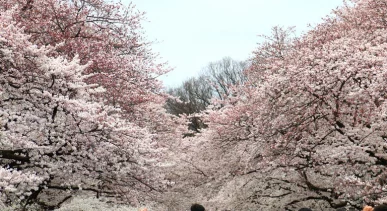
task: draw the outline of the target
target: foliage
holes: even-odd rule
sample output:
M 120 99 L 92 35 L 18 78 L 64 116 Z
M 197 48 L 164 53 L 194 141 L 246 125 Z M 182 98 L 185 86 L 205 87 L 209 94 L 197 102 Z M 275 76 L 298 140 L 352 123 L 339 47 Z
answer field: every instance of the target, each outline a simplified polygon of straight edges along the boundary
M 386 140 L 386 105 L 385 101 L 386 79 L 387 26 L 385 20 L 387 5 L 384 1 L 372 0 L 361 0 L 348 3 L 300 38 L 293 38 L 291 29 L 274 28 L 273 35 L 256 50 L 251 67 L 247 72 L 247 82 L 237 88 L 233 95 L 209 108 L 205 121 L 209 130 L 192 142 L 209 143 L 201 149 L 208 151 L 209 157 L 203 157 L 214 162 L 195 163 L 196 167 L 209 174 L 210 178 L 219 178 L 238 169 L 234 178 L 225 178 L 224 182 L 246 178 L 240 196 L 244 198 L 247 209 L 284 209 L 293 210 L 305 203 L 315 207 L 337 208 L 346 206 L 361 209 L 362 203 L 373 204 L 381 203 L 385 198 Z M 230 208 L 238 207 L 226 197 L 221 197 Z M 243 158 L 234 160 L 226 155 L 231 154 Z M 255 189 L 247 189 L 251 183 L 258 184 Z M 217 154 L 220 148 L 225 152 L 224 156 Z M 198 154 L 192 155 L 191 158 L 201 156 L 202 151 Z
M 170 156 L 165 151 L 173 141 L 174 132 L 181 123 L 171 115 L 166 114 L 162 106 L 166 97 L 160 93 L 160 84 L 155 77 L 166 71 L 162 65 L 154 63 L 154 56 L 150 51 L 146 42 L 142 41 L 140 30 L 141 14 L 136 12 L 132 6 L 124 9 L 123 5 L 96 0 L 74 0 L 70 1 L 48 0 L 1 0 L 0 5 L 0 112 L 1 126 L 0 153 L 0 200 L 5 203 L 20 201 L 24 207 L 34 202 L 46 209 L 51 209 L 59 206 L 78 190 L 90 191 L 99 196 L 114 196 L 116 200 L 122 200 L 128 203 L 137 203 L 165 188 L 169 183 L 163 179 L 163 162 Z
M 206 127 L 200 116 L 200 112 L 206 110 L 207 106 L 211 105 L 213 100 L 226 98 L 232 95 L 233 90 L 233 86 L 243 84 L 246 79 L 243 71 L 248 67 L 247 62 L 239 62 L 227 57 L 226 57 L 219 61 L 209 63 L 207 67 L 203 69 L 202 73 L 196 78 L 191 78 L 183 82 L 183 84 L 176 88 L 171 88 L 167 91 L 172 97 L 167 100 L 165 107 L 169 113 L 180 116 L 188 116 L 190 122 L 189 125 L 189 129 L 195 133 L 198 133 L 201 129 Z M 193 134 L 185 134 L 189 136 Z
M 156 210 L 182 210 L 194 202 L 201 202 L 210 210 L 292 210 L 305 206 L 327 210 L 342 207 L 361 208 L 364 203 L 371 205 L 385 203 L 387 183 L 386 103 L 387 2 L 380 0 L 352 0 L 301 37 L 294 37 L 292 28 L 274 27 L 272 35 L 259 45 L 249 67 L 229 59 L 209 64 L 205 74 L 198 79 L 190 79 L 179 88 L 169 91 L 176 96 L 163 108 L 167 95 L 163 94 L 157 77 L 168 70 L 164 64 L 157 64 L 147 42 L 142 37 L 140 22 L 143 16 L 131 5 L 127 8 L 118 3 L 109 3 L 99 0 L 0 0 L 0 207 L 13 209 L 18 202 L 22 208 L 39 206 L 43 209 L 90 209 L 94 206 L 104 209 L 111 206 L 94 199 L 76 199 L 71 203 L 66 203 L 72 196 L 83 191 L 94 193 L 97 198 L 114 197 L 113 202 L 121 201 L 138 205 L 153 196 Z M 191 118 L 191 129 L 201 133 L 182 138 L 182 134 L 186 134 L 184 116 Z

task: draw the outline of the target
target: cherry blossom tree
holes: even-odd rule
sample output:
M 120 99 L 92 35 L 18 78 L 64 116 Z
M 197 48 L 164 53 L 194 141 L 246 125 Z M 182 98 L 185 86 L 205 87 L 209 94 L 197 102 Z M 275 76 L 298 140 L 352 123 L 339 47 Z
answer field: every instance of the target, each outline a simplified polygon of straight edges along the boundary
M 208 133 L 206 138 L 218 143 L 227 150 L 241 155 L 246 153 L 247 160 L 239 164 L 238 176 L 246 178 L 245 183 L 264 184 L 245 192 L 246 203 L 258 209 L 264 208 L 271 209 L 279 208 L 292 210 L 306 202 L 315 207 L 320 206 L 334 208 L 348 206 L 360 209 L 364 203 L 376 204 L 385 202 L 386 174 L 386 127 L 385 119 L 386 109 L 385 98 L 386 82 L 386 34 L 387 26 L 385 20 L 387 5 L 384 1 L 372 0 L 349 1 L 321 23 L 297 40 L 285 35 L 292 31 L 276 28 L 270 40 L 257 48 L 252 68 L 247 71 L 248 81 L 238 89 L 238 94 L 223 101 L 223 107 L 216 106 L 207 112 Z M 248 149 L 238 148 L 246 144 Z M 246 175 L 255 175 L 256 179 L 251 180 L 253 176 Z
M 165 99 L 160 92 L 160 83 L 156 77 L 170 70 L 163 64 L 154 63 L 155 54 L 150 51 L 150 43 L 144 40 L 140 23 L 143 18 L 143 13 L 138 12 L 132 4 L 126 7 L 120 3 L 108 3 L 102 0 L 73 0 L 65 1 L 51 0 L 47 1 L 39 0 L 9 0 L 1 2 L 1 7 L 6 10 L 18 5 L 19 10 L 13 16 L 17 23 L 31 36 L 29 40 L 38 46 L 45 45 L 55 45 L 62 43 L 55 51 L 54 55 L 61 55 L 68 59 L 72 59 L 77 54 L 81 65 L 90 63 L 85 72 L 94 74 L 87 79 L 86 83 L 95 83 L 104 86 L 106 90 L 100 97 L 112 104 L 128 111 L 132 115 L 133 121 L 141 116 L 136 113 L 137 109 L 149 102 L 159 103 Z
M 50 191 L 90 191 L 99 196 L 113 196 L 125 202 L 137 203 L 144 198 L 164 188 L 169 183 L 163 179 L 162 164 L 169 154 L 164 152 L 169 146 L 179 121 L 162 108 L 165 97 L 160 91 L 160 84 L 155 77 L 167 71 L 164 67 L 153 62 L 155 57 L 149 49 L 149 44 L 141 39 L 140 24 L 142 14 L 135 12 L 133 5 L 125 9 L 120 5 L 97 0 L 79 0 L 72 1 L 44 0 L 10 1 L 0 1 L 0 125 L 1 130 L 0 145 L 0 198 L 5 204 L 21 200 L 23 206 L 33 203 L 40 204 L 43 208 L 50 209 L 57 207 L 71 196 L 65 194 L 51 193 L 57 203 L 52 204 L 40 196 Z

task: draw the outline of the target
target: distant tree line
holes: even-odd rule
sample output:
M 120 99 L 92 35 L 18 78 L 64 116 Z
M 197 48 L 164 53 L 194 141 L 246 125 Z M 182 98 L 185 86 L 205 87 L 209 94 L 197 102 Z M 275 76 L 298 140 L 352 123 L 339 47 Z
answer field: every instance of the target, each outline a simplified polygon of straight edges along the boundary
M 188 79 L 179 86 L 175 88 L 169 88 L 167 92 L 172 96 L 166 103 L 166 108 L 169 113 L 176 115 L 188 115 L 190 121 L 189 128 L 191 131 L 198 132 L 201 128 L 205 128 L 206 126 L 201 120 L 198 114 L 206 109 L 210 105 L 213 98 L 223 100 L 232 94 L 232 87 L 235 85 L 241 85 L 246 81 L 246 77 L 244 71 L 248 66 L 248 61 L 238 61 L 229 57 L 225 57 L 218 61 L 209 63 L 202 71 L 199 76 Z

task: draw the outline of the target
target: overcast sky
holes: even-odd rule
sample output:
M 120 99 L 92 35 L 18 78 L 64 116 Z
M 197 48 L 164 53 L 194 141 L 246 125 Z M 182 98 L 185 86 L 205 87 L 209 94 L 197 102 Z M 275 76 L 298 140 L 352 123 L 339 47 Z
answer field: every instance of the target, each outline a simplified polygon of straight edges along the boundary
M 161 78 L 167 87 L 179 86 L 185 79 L 195 76 L 210 62 L 217 61 L 227 56 L 237 60 L 248 60 L 260 39 L 257 35 L 264 34 L 268 35 L 273 26 L 295 26 L 299 34 L 308 30 L 308 24 L 320 23 L 322 18 L 330 14 L 331 10 L 342 4 L 342 0 L 220 0 L 132 0 L 138 10 L 146 12 L 147 22 L 143 23 L 147 40 L 156 42 L 153 46 L 153 50 L 159 53 L 163 61 L 167 61 L 174 70 Z M 127 5 L 131 0 L 122 0 Z

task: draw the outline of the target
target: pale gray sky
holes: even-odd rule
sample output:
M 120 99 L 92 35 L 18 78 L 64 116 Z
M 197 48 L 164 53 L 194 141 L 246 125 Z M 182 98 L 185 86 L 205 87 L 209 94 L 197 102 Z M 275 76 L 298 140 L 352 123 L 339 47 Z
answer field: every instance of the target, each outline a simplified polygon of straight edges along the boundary
M 142 23 L 148 41 L 157 41 L 153 46 L 154 52 L 160 53 L 162 61 L 167 61 L 174 70 L 161 78 L 167 87 L 179 86 L 186 78 L 195 76 L 210 62 L 216 61 L 228 56 L 237 60 L 247 60 L 261 39 L 256 35 L 269 34 L 272 27 L 278 25 L 287 27 L 294 26 L 299 34 L 308 30 L 307 25 L 319 23 L 323 17 L 330 14 L 331 10 L 343 4 L 341 0 L 215 0 L 132 0 L 138 10 L 146 12 L 147 22 Z M 128 4 L 130 0 L 123 0 L 123 4 Z

